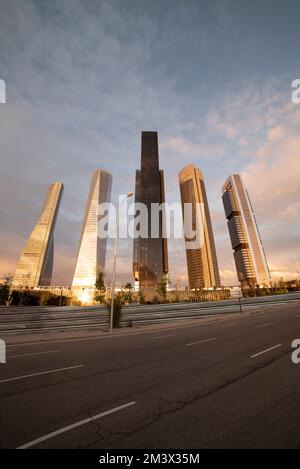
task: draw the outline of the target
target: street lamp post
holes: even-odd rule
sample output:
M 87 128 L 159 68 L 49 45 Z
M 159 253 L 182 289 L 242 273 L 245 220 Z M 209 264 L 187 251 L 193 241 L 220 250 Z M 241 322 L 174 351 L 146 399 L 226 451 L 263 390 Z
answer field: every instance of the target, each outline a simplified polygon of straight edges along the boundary
M 133 196 L 133 192 L 128 192 L 127 194 L 122 201 L 120 205 L 119 203 L 118 210 L 116 216 L 116 233 L 114 247 L 113 268 L 112 282 L 111 297 L 110 321 L 110 325 L 109 334 L 111 337 L 113 330 L 113 326 L 114 304 L 115 289 L 116 273 L 116 264 L 118 247 L 119 233 L 119 210 L 122 205 L 128 198 Z

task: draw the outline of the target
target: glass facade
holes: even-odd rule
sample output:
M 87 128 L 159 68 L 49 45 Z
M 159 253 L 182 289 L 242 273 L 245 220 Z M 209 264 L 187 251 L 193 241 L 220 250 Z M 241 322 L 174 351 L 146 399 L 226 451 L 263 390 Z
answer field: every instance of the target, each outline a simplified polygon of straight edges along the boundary
M 63 184 L 60 182 L 56 182 L 49 186 L 41 213 L 37 223 L 32 232 L 24 248 L 17 266 L 15 274 L 12 283 L 13 287 L 26 287 L 30 288 L 40 286 L 49 286 L 51 283 L 53 264 L 54 248 L 54 231 L 58 212 L 63 191 Z
M 229 176 L 224 185 L 222 190 L 223 194 L 222 198 L 229 232 L 234 253 L 234 257 L 238 278 L 241 283 L 242 287 L 254 286 L 259 285 L 261 286 L 270 284 L 270 274 L 266 258 L 255 217 L 248 192 L 244 185 L 241 175 L 235 174 Z
M 184 217 L 184 204 L 192 204 L 192 228 L 195 232 L 199 229 L 203 229 L 203 235 L 198 234 L 198 239 L 203 239 L 203 243 L 201 247 L 192 249 L 188 249 L 188 244 L 186 238 L 186 254 L 189 284 L 189 289 L 194 289 L 213 288 L 220 287 L 220 278 L 214 238 L 208 202 L 206 192 L 203 175 L 201 171 L 192 164 L 182 169 L 179 175 L 179 180 L 182 208 Z M 203 210 L 200 214 L 202 227 L 197 227 L 197 204 L 202 204 Z
M 163 171 L 159 169 L 158 132 L 148 132 L 142 131 L 141 154 L 141 170 L 136 170 L 135 203 L 142 203 L 147 207 L 148 215 L 148 236 L 134 239 L 133 264 L 134 277 L 139 286 L 139 290 L 153 289 L 162 279 L 168 272 L 167 239 L 162 237 L 162 226 L 164 213 L 160 212 L 159 217 L 159 236 L 155 238 L 151 236 L 151 204 L 156 203 L 165 203 L 164 176 Z M 136 211 L 136 216 L 140 214 Z
M 96 170 L 92 176 L 91 184 L 84 216 L 75 271 L 72 284 L 73 287 L 85 287 L 94 288 L 98 274 L 105 271 L 106 248 L 107 238 L 99 238 L 99 218 L 100 220 L 99 204 L 109 202 L 111 193 L 112 178 L 111 174 L 103 170 Z

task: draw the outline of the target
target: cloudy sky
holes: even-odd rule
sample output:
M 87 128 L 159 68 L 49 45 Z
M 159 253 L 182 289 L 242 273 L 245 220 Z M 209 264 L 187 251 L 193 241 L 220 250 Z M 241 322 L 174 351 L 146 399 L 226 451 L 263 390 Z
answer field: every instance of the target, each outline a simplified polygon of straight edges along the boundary
M 0 273 L 13 272 L 24 243 L 35 223 L 48 185 L 56 180 L 62 180 L 65 188 L 55 236 L 56 249 L 53 284 L 69 284 L 72 278 L 82 219 L 92 171 L 97 168 L 107 169 L 113 173 L 113 198 L 134 188 L 134 174 L 140 163 L 140 130 L 155 130 L 159 131 L 160 165 L 165 171 L 167 202 L 179 201 L 178 173 L 185 164 L 194 163 L 204 172 L 211 211 L 222 280 L 224 284 L 237 284 L 237 279 L 221 199 L 221 186 L 230 172 L 242 172 L 253 203 L 273 278 L 294 278 L 300 274 L 300 105 L 291 102 L 291 82 L 300 76 L 300 4 L 298 0 L 251 0 L 13 0 L 1 0 L 0 29 L 0 76 L 7 84 L 7 104 L 0 104 Z M 185 251 L 182 242 L 171 241 L 169 245 L 171 280 L 186 283 Z M 118 283 L 131 281 L 132 243 L 123 241 L 120 247 Z M 110 276 L 111 258 L 109 254 L 106 275 Z

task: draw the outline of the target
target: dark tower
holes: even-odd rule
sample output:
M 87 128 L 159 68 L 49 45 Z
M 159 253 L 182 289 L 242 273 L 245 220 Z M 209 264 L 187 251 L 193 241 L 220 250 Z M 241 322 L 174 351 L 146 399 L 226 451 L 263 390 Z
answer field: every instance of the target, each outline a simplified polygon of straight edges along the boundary
M 147 207 L 148 213 L 148 237 L 139 237 L 134 239 L 133 270 L 135 281 L 139 285 L 139 289 L 145 291 L 155 289 L 156 284 L 159 283 L 168 272 L 167 239 L 162 237 L 162 227 L 164 214 L 163 210 L 159 212 L 159 236 L 155 238 L 151 236 L 151 203 L 161 204 L 165 202 L 164 177 L 163 171 L 159 169 L 158 135 L 157 132 L 143 131 L 141 145 L 141 170 L 136 170 L 135 203 L 142 203 Z M 135 215 L 139 215 L 138 210 Z

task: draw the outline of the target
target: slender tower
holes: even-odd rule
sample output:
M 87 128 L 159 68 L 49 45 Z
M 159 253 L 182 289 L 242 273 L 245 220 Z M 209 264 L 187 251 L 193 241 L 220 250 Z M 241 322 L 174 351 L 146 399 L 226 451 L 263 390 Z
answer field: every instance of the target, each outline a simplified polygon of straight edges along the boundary
M 92 175 L 91 183 L 82 227 L 78 253 L 74 276 L 73 278 L 72 287 L 83 287 L 94 288 L 99 271 L 104 273 L 105 268 L 106 248 L 106 244 L 107 238 L 99 238 L 99 223 L 100 217 L 99 204 L 109 202 L 111 193 L 112 178 L 111 174 L 104 170 L 100 169 L 95 171 Z
M 259 285 L 261 286 L 269 284 L 271 279 L 269 269 L 252 206 L 247 189 L 240 174 L 234 174 L 229 176 L 222 188 L 222 198 L 235 261 L 238 278 L 241 283 L 242 287 L 246 287 Z
M 144 204 L 147 209 L 148 214 L 147 219 L 147 225 L 148 236 L 135 238 L 134 240 L 133 269 L 136 289 L 147 292 L 154 291 L 156 286 L 168 273 L 168 264 L 167 241 L 166 237 L 163 237 L 164 209 L 159 212 L 159 219 L 158 236 L 152 237 L 152 231 L 155 221 L 151 219 L 151 212 L 152 204 L 160 204 L 165 203 L 164 174 L 159 168 L 158 134 L 154 131 L 142 131 L 141 138 L 141 169 L 136 171 L 135 202 Z
M 187 264 L 189 283 L 189 288 L 194 289 L 215 288 L 220 287 L 220 278 L 214 238 L 210 215 L 203 174 L 198 168 L 193 165 L 188 165 L 179 172 L 179 180 L 183 217 L 187 215 L 187 206 L 184 204 L 190 204 L 191 210 L 191 217 L 192 227 L 199 242 L 195 244 L 195 248 L 190 248 L 191 244 L 185 235 Z
M 12 283 L 13 287 L 27 287 L 29 288 L 41 286 L 49 286 L 51 283 L 53 264 L 54 246 L 54 231 L 58 212 L 63 191 L 63 184 L 60 182 L 56 182 L 49 186 L 41 213 L 40 214 L 38 221 L 29 238 L 20 257 Z

